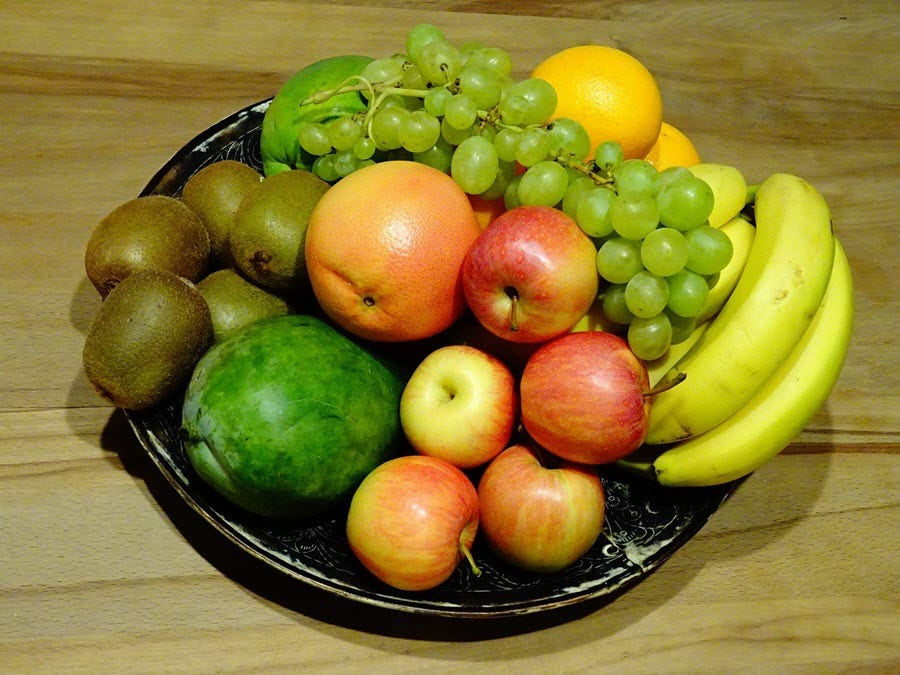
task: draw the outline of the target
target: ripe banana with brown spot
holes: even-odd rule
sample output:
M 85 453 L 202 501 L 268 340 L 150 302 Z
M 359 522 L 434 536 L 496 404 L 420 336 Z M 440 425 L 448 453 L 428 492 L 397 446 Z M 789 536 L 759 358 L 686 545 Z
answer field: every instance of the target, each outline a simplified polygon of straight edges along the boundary
M 659 483 L 668 486 L 705 486 L 725 483 L 748 475 L 781 452 L 806 426 L 828 397 L 838 379 L 851 337 L 854 307 L 852 274 L 841 243 L 836 242 L 833 268 L 824 298 L 812 322 L 786 361 L 748 403 L 723 423 L 701 435 L 674 445 L 652 460 L 651 473 Z M 633 468 L 646 469 L 646 457 Z
M 714 201 L 714 207 L 708 219 L 710 225 L 717 228 L 728 222 L 743 210 L 747 202 L 747 184 L 742 172 L 733 166 L 711 163 L 702 163 L 687 168 L 692 174 L 706 182 L 713 191 Z
M 829 210 L 822 195 L 806 181 L 790 174 L 778 173 L 767 178 L 759 187 L 754 203 L 756 234 L 741 278 L 724 307 L 692 349 L 670 371 L 663 381 L 683 374 L 687 379 L 653 397 L 646 443 L 653 445 L 671 443 L 698 435 L 722 423 L 747 403 L 789 356 L 809 325 L 820 304 L 832 270 L 834 243 Z

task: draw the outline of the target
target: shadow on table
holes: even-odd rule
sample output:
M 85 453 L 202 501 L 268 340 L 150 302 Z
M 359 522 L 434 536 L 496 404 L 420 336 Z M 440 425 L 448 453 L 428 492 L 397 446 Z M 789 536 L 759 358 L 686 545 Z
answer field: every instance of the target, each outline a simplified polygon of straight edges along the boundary
M 117 454 L 124 468 L 131 474 L 144 480 L 150 493 L 179 532 L 206 560 L 224 575 L 260 598 L 291 613 L 296 613 L 323 623 L 315 628 L 329 633 L 334 627 L 359 631 L 359 641 L 373 647 L 372 635 L 411 639 L 450 642 L 480 641 L 523 634 L 546 629 L 583 618 L 618 600 L 616 611 L 607 613 L 587 631 L 572 631 L 567 637 L 567 645 L 583 636 L 584 641 L 593 641 L 605 635 L 613 635 L 652 611 L 679 593 L 710 559 L 691 552 L 693 541 L 675 554 L 677 564 L 663 563 L 661 573 L 666 575 L 665 584 L 655 583 L 652 574 L 641 583 L 654 585 L 652 601 L 636 597 L 646 595 L 635 590 L 630 602 L 627 589 L 615 595 L 529 615 L 478 619 L 465 619 L 405 613 L 356 602 L 324 591 L 283 573 L 255 558 L 225 537 L 189 506 L 168 482 L 136 439 L 123 413 L 117 409 L 110 417 L 101 437 L 102 448 Z M 807 475 L 803 485 L 793 486 L 791 499 L 777 502 L 784 514 L 769 514 L 767 522 L 790 522 L 806 513 L 816 499 L 828 466 L 820 462 L 820 475 Z M 736 537 L 739 543 L 727 551 L 728 557 L 739 557 L 770 543 L 784 532 L 785 528 L 760 528 L 753 537 Z M 728 502 L 714 516 L 717 529 L 740 530 L 743 515 Z M 465 651 L 441 650 L 442 658 L 466 659 Z M 340 639 L 357 640 L 356 634 L 341 630 Z M 740 500 L 739 490 L 729 499 Z

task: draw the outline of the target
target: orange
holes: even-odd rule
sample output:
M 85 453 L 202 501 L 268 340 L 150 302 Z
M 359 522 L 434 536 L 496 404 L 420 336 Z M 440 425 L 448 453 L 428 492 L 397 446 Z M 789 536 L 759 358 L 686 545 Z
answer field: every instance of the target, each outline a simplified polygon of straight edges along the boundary
M 469 195 L 469 200 L 473 208 L 477 221 L 482 229 L 486 228 L 489 223 L 506 210 L 504 199 L 502 197 L 489 200 L 476 195 Z
M 530 76 L 548 81 L 556 90 L 558 102 L 554 117 L 568 117 L 580 122 L 588 132 L 593 148 L 607 140 L 617 141 L 622 147 L 625 158 L 643 158 L 656 142 L 660 132 L 662 117 L 662 103 L 659 88 L 650 71 L 638 60 L 622 50 L 602 45 L 582 45 L 569 48 L 550 56 L 535 68 Z
M 701 159 L 698 152 L 688 136 L 672 125 L 662 121 L 660 133 L 656 142 L 644 159 L 655 166 L 659 172 L 671 166 L 689 167 L 700 163 Z
M 449 175 L 423 164 L 410 161 L 385 161 L 357 170 L 339 181 L 322 196 L 310 216 L 305 245 L 305 258 L 312 289 L 323 311 L 342 328 L 364 339 L 389 342 L 414 340 L 429 337 L 451 326 L 466 308 L 460 277 L 463 258 L 481 230 L 467 195 Z

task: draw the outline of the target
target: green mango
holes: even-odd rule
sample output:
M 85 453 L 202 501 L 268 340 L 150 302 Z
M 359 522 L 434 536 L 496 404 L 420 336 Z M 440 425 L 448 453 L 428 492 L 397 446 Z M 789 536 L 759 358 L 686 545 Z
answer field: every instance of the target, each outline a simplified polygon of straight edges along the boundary
M 255 514 L 284 519 L 305 518 L 327 510 L 349 499 L 361 480 L 379 464 L 407 449 L 399 420 L 399 400 L 408 375 L 401 366 L 370 351 L 316 317 L 290 314 L 257 320 L 211 348 L 198 363 L 188 384 L 182 411 L 182 436 L 187 457 L 201 478 L 228 500 Z
M 372 57 L 357 55 L 342 55 L 324 59 L 313 63 L 293 75 L 276 94 L 265 113 L 261 127 L 260 146 L 264 175 L 269 176 L 290 169 L 310 169 L 313 158 L 301 149 L 298 138 L 299 127 L 305 122 L 323 122 L 345 114 L 355 114 L 366 110 L 367 102 L 359 92 L 353 91 L 335 95 L 323 102 L 308 104 L 300 107 L 300 102 L 313 94 L 334 89 L 343 84 L 348 77 L 360 74 L 366 65 L 372 61 Z

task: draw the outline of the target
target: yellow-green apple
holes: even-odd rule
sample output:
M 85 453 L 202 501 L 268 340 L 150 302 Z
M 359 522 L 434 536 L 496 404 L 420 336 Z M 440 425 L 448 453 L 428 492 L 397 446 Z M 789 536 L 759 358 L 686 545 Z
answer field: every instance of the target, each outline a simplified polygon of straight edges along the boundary
M 467 476 L 458 468 L 440 459 L 418 455 L 406 455 L 389 460 L 377 467 L 365 477 L 352 497 L 347 517 L 346 532 L 350 548 L 363 565 L 377 578 L 395 588 L 411 591 L 425 590 L 438 586 L 449 578 L 463 559 L 467 559 L 474 573 L 480 574 L 470 551 L 478 529 L 479 509 L 476 489 Z
M 478 495 L 481 512 L 481 532 L 491 549 L 510 564 L 531 571 L 547 573 L 559 571 L 569 566 L 590 549 L 602 531 L 605 513 L 604 494 L 601 481 L 594 467 L 564 461 L 525 445 L 513 445 L 505 450 L 487 466 L 478 484 Z
M 534 205 L 513 208 L 494 219 L 469 248 L 462 267 L 462 283 L 467 303 L 478 320 L 491 332 L 508 341 L 531 343 L 542 342 L 567 331 L 583 317 L 597 297 L 598 277 L 596 266 L 596 247 L 571 217 L 557 209 Z
M 456 344 L 444 346 L 430 353 L 420 362 L 407 382 L 400 400 L 399 413 L 402 429 L 413 448 L 420 454 L 440 458 L 462 469 L 478 467 L 491 460 L 505 448 L 511 436 L 518 413 L 517 383 L 508 367 L 497 358 L 473 346 Z
M 647 433 L 650 405 L 648 372 L 643 362 L 637 358 L 623 339 L 608 332 L 589 331 L 569 333 L 545 343 L 531 357 L 524 368 L 520 381 L 521 417 L 526 431 L 539 445 L 565 459 L 586 464 L 603 464 L 617 460 L 629 454 L 641 445 Z

